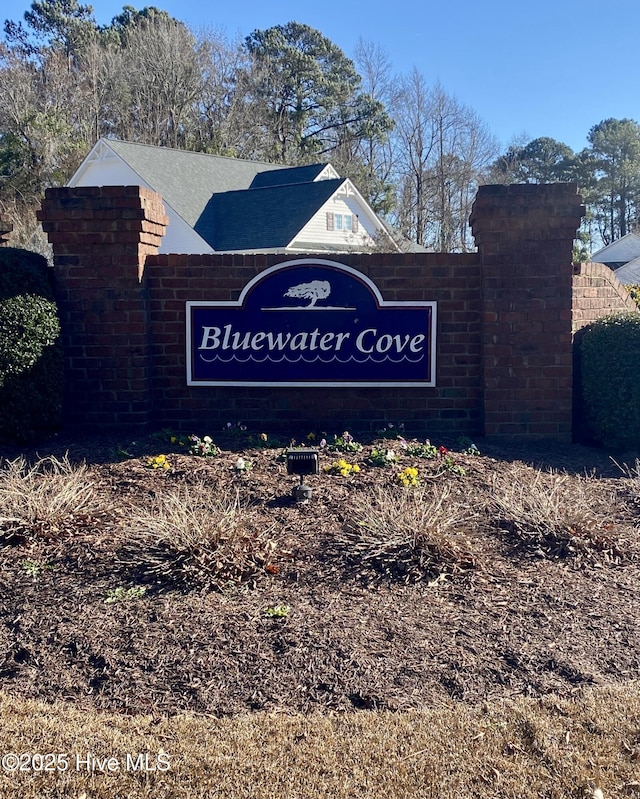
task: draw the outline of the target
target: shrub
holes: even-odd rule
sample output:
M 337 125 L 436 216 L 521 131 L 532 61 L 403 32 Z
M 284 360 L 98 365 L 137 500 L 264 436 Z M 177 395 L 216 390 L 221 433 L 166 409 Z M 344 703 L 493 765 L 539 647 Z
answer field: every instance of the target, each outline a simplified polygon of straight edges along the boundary
M 640 313 L 626 313 L 606 317 L 591 324 L 581 333 L 579 349 L 580 400 L 581 404 L 580 413 L 585 436 L 596 443 L 616 448 L 640 446 L 640 358 Z
M 60 426 L 62 403 L 62 353 L 60 341 L 60 328 L 51 280 L 45 258 L 34 253 L 8 248 L 0 248 L 0 436 L 17 441 L 30 440 L 40 433 L 53 431 Z

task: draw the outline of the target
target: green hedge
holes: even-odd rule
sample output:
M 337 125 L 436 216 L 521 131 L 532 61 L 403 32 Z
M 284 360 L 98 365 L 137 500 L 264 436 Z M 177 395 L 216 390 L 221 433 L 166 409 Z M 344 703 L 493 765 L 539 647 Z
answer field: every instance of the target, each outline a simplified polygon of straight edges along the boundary
M 608 316 L 587 326 L 579 335 L 579 360 L 578 367 L 580 399 L 580 425 L 585 436 L 594 443 L 613 448 L 630 448 L 640 446 L 640 313 L 624 313 Z
M 60 339 L 60 328 L 50 271 L 44 258 L 36 253 L 9 248 L 0 248 L 0 438 L 18 441 L 28 441 L 43 433 L 52 432 L 60 426 L 62 402 L 62 353 Z

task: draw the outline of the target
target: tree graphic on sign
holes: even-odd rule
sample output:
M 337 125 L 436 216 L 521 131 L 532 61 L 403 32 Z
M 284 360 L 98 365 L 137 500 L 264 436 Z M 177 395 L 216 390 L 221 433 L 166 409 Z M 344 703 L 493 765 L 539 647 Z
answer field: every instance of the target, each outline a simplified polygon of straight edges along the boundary
M 329 296 L 331 289 L 329 281 L 318 280 L 314 280 L 307 283 L 303 283 L 290 287 L 284 295 L 286 297 L 302 298 L 310 301 L 306 307 L 310 308 L 314 306 L 318 300 L 325 299 Z

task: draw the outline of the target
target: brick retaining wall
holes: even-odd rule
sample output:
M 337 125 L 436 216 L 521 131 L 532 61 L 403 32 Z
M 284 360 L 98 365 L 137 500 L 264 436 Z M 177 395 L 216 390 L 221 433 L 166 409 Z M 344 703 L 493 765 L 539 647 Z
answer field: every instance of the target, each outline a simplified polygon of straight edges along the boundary
M 574 264 L 573 289 L 573 333 L 594 321 L 615 311 L 625 311 L 635 312 L 639 309 L 629 295 L 624 285 L 620 283 L 611 269 L 604 264 L 591 262 Z

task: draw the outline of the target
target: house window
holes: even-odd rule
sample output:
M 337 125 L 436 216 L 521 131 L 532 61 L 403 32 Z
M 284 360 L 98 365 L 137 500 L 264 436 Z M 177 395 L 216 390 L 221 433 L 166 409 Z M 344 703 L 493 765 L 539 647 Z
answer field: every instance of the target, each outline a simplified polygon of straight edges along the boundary
M 357 233 L 359 228 L 358 219 L 357 215 L 328 212 L 326 216 L 327 226 L 327 230 L 344 231 L 348 233 Z

